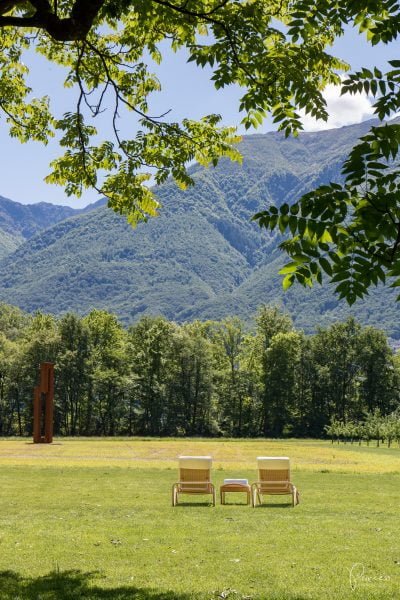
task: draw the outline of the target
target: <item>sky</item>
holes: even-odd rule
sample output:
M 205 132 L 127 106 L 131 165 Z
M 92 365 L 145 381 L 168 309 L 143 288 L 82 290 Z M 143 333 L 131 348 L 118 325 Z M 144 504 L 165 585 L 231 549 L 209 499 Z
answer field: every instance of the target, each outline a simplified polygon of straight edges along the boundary
M 187 63 L 184 51 L 175 54 L 169 51 L 157 71 L 163 90 L 154 100 L 154 111 L 160 113 L 170 110 L 169 119 L 180 120 L 185 117 L 198 118 L 211 113 L 222 114 L 223 125 L 239 125 L 241 118 L 238 107 L 242 90 L 234 86 L 216 91 L 210 79 L 211 71 L 201 70 L 192 63 Z M 57 143 L 53 140 L 46 146 L 36 143 L 21 144 L 9 137 L 1 118 L 0 123 L 0 195 L 25 204 L 43 201 L 80 208 L 99 199 L 97 192 L 88 190 L 80 199 L 66 196 L 62 187 L 46 184 L 43 179 L 50 171 L 49 162 L 60 154 Z M 330 85 L 325 92 L 330 117 L 327 123 L 317 122 L 306 115 L 303 122 L 306 131 L 315 131 L 357 123 L 372 117 L 371 99 L 364 96 L 340 96 L 340 91 Z M 389 59 L 398 58 L 395 45 L 370 47 L 356 32 L 349 30 L 344 37 L 339 39 L 332 50 L 334 54 L 350 63 L 353 69 L 375 65 L 385 70 Z M 72 108 L 75 96 L 62 86 L 62 74 L 58 68 L 40 59 L 32 58 L 30 82 L 37 96 L 49 94 L 54 112 L 59 116 Z M 264 133 L 273 129 L 270 121 L 266 121 L 255 133 Z

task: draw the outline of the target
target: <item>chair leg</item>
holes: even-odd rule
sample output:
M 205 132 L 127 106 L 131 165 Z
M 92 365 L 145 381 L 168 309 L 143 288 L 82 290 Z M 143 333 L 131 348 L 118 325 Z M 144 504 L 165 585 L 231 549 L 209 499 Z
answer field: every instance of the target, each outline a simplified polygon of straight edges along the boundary
M 174 484 L 173 483 L 172 490 L 172 506 L 174 507 L 176 504 L 176 498 L 175 489 L 176 485 Z
M 216 504 L 216 494 L 214 484 L 212 487 L 213 504 L 214 508 Z
M 256 506 L 256 484 L 253 484 L 251 487 L 252 505 L 253 508 L 257 507 Z

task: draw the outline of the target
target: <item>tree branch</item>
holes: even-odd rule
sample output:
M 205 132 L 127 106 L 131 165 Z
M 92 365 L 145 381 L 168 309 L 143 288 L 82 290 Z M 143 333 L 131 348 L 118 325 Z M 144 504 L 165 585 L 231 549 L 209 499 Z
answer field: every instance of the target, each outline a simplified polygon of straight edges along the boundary
M 193 11 L 185 7 L 189 4 L 186 2 L 180 6 L 172 3 L 167 0 L 152 0 L 157 4 L 158 4 L 185 15 L 203 18 L 207 17 L 213 14 L 225 6 L 231 0 L 223 0 L 212 9 L 206 12 L 201 12 Z
M 72 8 L 70 17 L 61 19 L 57 16 L 48 0 L 30 0 L 31 5 L 36 9 L 35 15 L 28 17 L 4 16 L 0 16 L 0 27 L 4 27 L 11 26 L 21 28 L 33 28 L 44 29 L 55 41 L 71 41 L 84 40 L 87 36 L 92 26 L 94 21 L 106 0 L 76 0 Z M 0 15 L 3 15 L 13 9 L 20 3 L 19 0 L 6 0 L 0 3 Z
M 1 0 L 0 3 L 0 15 L 3 15 L 9 12 L 14 8 L 20 4 L 21 4 L 25 1 L 23 0 Z

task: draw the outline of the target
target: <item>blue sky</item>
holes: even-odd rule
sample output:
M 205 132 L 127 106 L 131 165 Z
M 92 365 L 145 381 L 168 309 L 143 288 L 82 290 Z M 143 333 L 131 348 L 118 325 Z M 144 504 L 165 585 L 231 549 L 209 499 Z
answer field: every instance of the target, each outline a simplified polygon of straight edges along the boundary
M 155 113 L 171 109 L 169 116 L 172 120 L 179 120 L 185 117 L 197 118 L 210 113 L 222 114 L 224 125 L 238 125 L 241 119 L 238 109 L 238 101 L 242 91 L 233 86 L 224 90 L 216 91 L 210 79 L 210 70 L 201 70 L 191 63 L 187 64 L 185 54 L 168 52 L 161 66 L 157 68 L 157 74 L 164 90 L 155 97 L 153 109 Z M 2 120 L 0 120 L 0 144 L 1 150 L 0 173 L 0 195 L 22 203 L 30 203 L 42 201 L 81 207 L 98 199 L 98 193 L 89 191 L 80 199 L 68 198 L 61 187 L 45 184 L 43 179 L 49 172 L 49 162 L 60 153 L 56 142 L 50 142 L 47 147 L 36 143 L 22 145 L 8 136 Z M 387 61 L 392 58 L 398 58 L 395 45 L 372 47 L 353 31 L 349 31 L 343 38 L 339 39 L 334 48 L 334 53 L 351 64 L 353 69 L 374 65 L 385 69 Z M 361 121 L 371 116 L 371 103 L 367 97 L 340 97 L 336 90 L 328 89 L 326 93 L 330 115 L 329 124 L 317 123 L 307 118 L 304 127 L 308 130 L 337 127 Z M 59 69 L 41 60 L 34 58 L 31 65 L 31 84 L 37 96 L 48 94 L 51 98 L 53 109 L 57 116 L 70 109 L 74 98 L 70 90 L 65 90 L 62 86 L 62 74 Z M 262 133 L 273 129 L 268 119 L 256 133 Z

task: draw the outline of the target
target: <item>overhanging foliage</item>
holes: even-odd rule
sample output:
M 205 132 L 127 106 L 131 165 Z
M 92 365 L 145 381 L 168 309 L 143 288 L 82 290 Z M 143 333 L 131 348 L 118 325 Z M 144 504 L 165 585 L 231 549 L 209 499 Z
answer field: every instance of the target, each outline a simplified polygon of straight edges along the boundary
M 167 114 L 152 115 L 149 106 L 150 95 L 160 90 L 160 84 L 148 63 L 162 61 L 160 43 L 166 40 L 174 51 L 185 47 L 189 59 L 201 67 L 211 66 L 215 87 L 221 88 L 235 83 L 245 89 L 240 103 L 245 128 L 259 125 L 267 113 L 272 113 L 274 120 L 288 134 L 301 128 L 297 107 L 319 118 L 327 119 L 326 107 L 321 91 L 326 84 L 339 82 L 338 71 L 347 68 L 345 64 L 324 51 L 338 33 L 336 25 L 323 28 L 299 42 L 293 33 L 283 33 L 292 19 L 293 3 L 283 0 L 258 0 L 246 2 L 239 0 L 193 0 L 181 4 L 163 0 L 109 1 L 66 0 L 62 1 L 34 0 L 30 2 L 3 0 L 0 4 L 0 61 L 2 72 L 0 80 L 0 107 L 6 115 L 11 134 L 22 141 L 35 140 L 46 143 L 50 136 L 60 135 L 64 155 L 52 161 L 52 171 L 46 181 L 64 186 L 67 194 L 80 195 L 85 187 L 93 187 L 108 198 L 110 207 L 126 216 L 132 224 L 157 213 L 158 204 L 148 186 L 151 176 L 158 184 L 171 175 L 183 188 L 193 182 L 185 167 L 193 159 L 203 165 L 216 164 L 221 156 L 241 160 L 234 146 L 238 139 L 234 128 L 220 126 L 220 115 L 207 115 L 199 121 L 185 119 L 180 123 L 167 121 Z M 76 89 L 76 101 L 61 119 L 52 115 L 49 97 L 32 100 L 30 87 L 26 84 L 27 67 L 22 64 L 24 53 L 30 49 L 66 70 L 65 86 Z M 93 123 L 109 104 L 113 137 L 99 142 L 100 135 Z M 121 135 L 120 119 L 130 118 L 131 128 L 139 131 L 127 139 Z
M 130 224 L 157 214 L 158 204 L 148 185 L 153 176 L 157 184 L 172 176 L 182 188 L 193 183 L 186 167 L 193 159 L 203 165 L 216 164 L 222 155 L 240 161 L 235 145 L 239 138 L 232 127 L 222 127 L 220 115 L 207 115 L 198 121 L 168 122 L 166 113 L 152 116 L 149 106 L 151 95 L 161 89 L 148 63 L 162 61 L 161 42 L 169 42 L 173 51 L 185 47 L 189 60 L 201 67 L 211 67 L 216 88 L 237 84 L 244 90 L 239 106 L 245 127 L 257 127 L 268 113 L 287 136 L 302 129 L 298 109 L 319 119 L 328 119 L 322 91 L 327 84 L 341 84 L 340 73 L 351 67 L 326 51 L 348 26 L 354 26 L 373 45 L 396 40 L 400 30 L 399 3 L 395 0 L 294 0 L 190 0 L 181 4 L 167 0 L 29 0 L 1 0 L 0 5 L 0 104 L 10 128 L 10 134 L 23 141 L 34 140 L 46 143 L 50 136 L 60 135 L 64 155 L 54 160 L 47 181 L 65 186 L 66 193 L 78 195 L 91 186 L 106 196 L 112 209 L 127 216 Z M 305 285 L 322 280 L 323 271 L 337 285 L 337 292 L 351 303 L 366 294 L 370 285 L 394 277 L 393 285 L 400 285 L 399 247 L 400 237 L 400 214 L 398 204 L 398 171 L 396 165 L 400 135 L 397 123 L 373 128 L 353 150 L 344 166 L 345 184 L 333 183 L 303 197 L 290 208 L 286 203 L 277 213 L 274 207 L 255 216 L 263 227 L 290 232 L 290 237 L 282 246 L 292 259 L 284 270 L 286 288 L 296 280 Z M 21 60 L 29 48 L 66 70 L 65 86 L 76 89 L 76 102 L 61 119 L 51 113 L 49 98 L 33 99 L 26 78 L 28 70 Z M 343 93 L 369 93 L 376 97 L 375 112 L 381 121 L 400 109 L 399 61 L 393 60 L 387 74 L 365 68 L 348 76 L 342 86 Z M 111 118 L 112 138 L 102 140 L 93 122 L 112 101 Z M 119 120 L 134 116 L 135 135 L 126 138 L 121 136 Z

